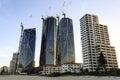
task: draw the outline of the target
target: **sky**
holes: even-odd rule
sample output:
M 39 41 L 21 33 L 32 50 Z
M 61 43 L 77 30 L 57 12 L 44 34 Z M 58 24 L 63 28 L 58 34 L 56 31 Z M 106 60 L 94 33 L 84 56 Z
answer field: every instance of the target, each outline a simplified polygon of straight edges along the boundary
M 67 17 L 71 18 L 73 21 L 74 38 L 75 46 L 75 50 L 76 62 L 77 62 L 81 63 L 82 61 L 81 39 L 80 30 L 80 23 L 79 19 L 87 13 L 96 15 L 100 18 L 99 19 L 100 24 L 103 24 L 108 26 L 109 35 L 110 39 L 111 46 L 114 46 L 116 50 L 117 59 L 120 67 L 120 36 L 119 38 L 120 30 L 120 0 L 0 0 L 0 67 L 3 66 L 8 66 L 10 65 L 10 61 L 12 58 L 13 53 L 18 51 L 19 44 L 20 38 L 20 33 L 21 29 L 20 27 L 21 21 L 23 24 L 25 29 L 30 28 L 36 28 L 36 35 L 37 33 L 36 40 L 35 60 L 36 64 L 34 65 L 38 66 L 39 64 L 39 57 L 40 53 L 42 30 L 42 22 L 41 17 L 53 16 L 56 17 L 56 15 L 59 15 L 61 19 L 62 17 L 62 12 L 65 12 Z

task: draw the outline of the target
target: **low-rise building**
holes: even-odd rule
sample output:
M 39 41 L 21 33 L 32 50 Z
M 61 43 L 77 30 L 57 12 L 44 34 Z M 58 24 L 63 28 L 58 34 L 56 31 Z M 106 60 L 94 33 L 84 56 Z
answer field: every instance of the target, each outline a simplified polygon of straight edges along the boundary
M 60 66 L 58 65 L 48 64 L 44 66 L 43 67 L 43 71 L 41 71 L 41 74 L 46 75 L 48 75 L 54 73 L 60 73 Z
M 81 72 L 80 69 L 82 69 L 82 63 L 76 63 L 72 62 L 68 62 L 61 65 L 61 73 L 69 72 L 74 73 L 80 73 Z

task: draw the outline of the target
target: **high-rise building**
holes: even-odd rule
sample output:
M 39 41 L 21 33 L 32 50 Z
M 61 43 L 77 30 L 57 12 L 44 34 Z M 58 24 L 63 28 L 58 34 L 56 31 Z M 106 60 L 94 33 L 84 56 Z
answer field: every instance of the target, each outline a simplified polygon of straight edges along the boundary
M 56 24 L 57 22 L 56 18 L 52 17 L 48 17 L 45 19 L 43 19 L 43 22 L 42 27 L 43 25 L 42 30 L 42 35 L 41 48 L 40 57 L 39 66 L 43 66 L 48 64 L 52 64 L 56 65 L 56 34 L 57 24 Z
M 73 26 L 72 19 L 64 17 L 64 18 L 61 19 L 58 25 L 57 34 L 57 56 L 58 54 L 57 58 L 58 56 L 57 61 L 60 65 L 61 64 L 68 62 L 75 62 L 75 58 L 74 45 L 74 41 Z
M 20 44 L 19 47 L 20 45 L 19 49 L 20 47 L 19 51 L 18 60 L 18 67 L 19 71 L 21 69 L 27 68 L 34 67 L 34 62 L 35 64 L 34 59 L 35 55 L 34 57 L 35 53 L 35 49 L 36 35 L 36 29 L 34 28 L 30 28 L 32 29 L 24 29 L 22 33 Z
M 118 66 L 116 56 L 115 49 L 112 45 L 111 47 L 109 37 L 107 26 L 105 25 L 99 24 L 98 16 L 89 14 L 84 15 L 80 20 L 81 32 L 82 47 L 83 61 L 83 64 L 84 62 L 83 67 L 84 69 L 88 69 L 90 71 L 96 71 L 96 70 L 98 66 L 98 59 L 100 55 L 101 51 L 105 57 L 106 61 L 107 59 L 107 64 L 105 65 L 107 69 L 108 70 L 112 68 L 118 68 Z
M 13 52 L 13 56 L 11 61 L 10 62 L 10 68 L 9 72 L 13 74 L 16 73 L 17 64 L 18 52 L 14 53 Z

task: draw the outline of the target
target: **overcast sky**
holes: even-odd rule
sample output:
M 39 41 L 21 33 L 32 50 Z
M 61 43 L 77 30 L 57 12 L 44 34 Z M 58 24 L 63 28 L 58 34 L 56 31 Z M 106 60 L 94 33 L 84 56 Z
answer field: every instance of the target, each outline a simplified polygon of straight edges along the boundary
M 27 28 L 36 28 L 37 33 L 36 48 L 35 56 L 36 66 L 38 66 L 39 62 L 40 49 L 41 45 L 41 40 L 42 26 L 42 22 L 41 17 L 54 16 L 56 17 L 56 14 L 60 15 L 60 18 L 64 17 L 61 14 L 63 10 L 66 14 L 66 16 L 72 18 L 73 22 L 74 34 L 75 48 L 76 62 L 82 62 L 81 40 L 80 31 L 80 24 L 79 19 L 87 13 L 97 15 L 99 18 L 99 22 L 108 26 L 109 35 L 110 37 L 110 41 L 112 46 L 115 46 L 116 50 L 117 57 L 119 64 L 120 62 L 120 36 L 119 38 L 120 30 L 120 0 L 0 0 L 0 67 L 4 65 L 9 66 L 10 61 L 14 52 L 17 52 L 18 49 L 20 36 L 20 32 L 21 28 L 20 27 L 20 23 L 23 22 L 25 30 Z

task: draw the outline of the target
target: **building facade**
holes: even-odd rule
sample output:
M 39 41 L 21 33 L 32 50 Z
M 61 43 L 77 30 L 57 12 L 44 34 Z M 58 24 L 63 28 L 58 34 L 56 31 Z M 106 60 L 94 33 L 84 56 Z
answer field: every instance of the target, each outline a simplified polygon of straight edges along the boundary
M 43 66 L 43 71 L 41 71 L 41 74 L 44 75 L 49 75 L 53 73 L 60 73 L 60 66 L 51 64 L 46 64 L 48 65 Z
M 45 19 L 43 19 L 42 35 L 41 48 L 40 57 L 39 66 L 43 66 L 47 64 L 52 64 L 56 65 L 57 64 L 56 61 L 56 54 L 57 56 L 56 51 L 56 30 L 57 26 L 56 21 L 57 23 L 56 18 L 52 17 L 48 17 Z
M 13 56 L 11 61 L 10 62 L 10 67 L 9 72 L 12 74 L 16 73 L 17 65 L 18 56 L 18 52 L 14 53 L 13 52 Z
M 30 28 L 32 29 L 24 29 L 24 31 L 22 33 L 21 41 L 20 46 L 18 58 L 18 69 L 20 70 L 26 68 L 34 67 L 35 62 L 34 61 L 35 53 L 35 49 L 36 35 L 36 29 L 34 28 Z
M 61 70 L 61 73 L 71 72 L 72 73 L 80 73 L 82 68 L 82 63 L 76 63 L 72 62 L 69 62 L 62 64 L 60 70 L 61 68 L 60 72 Z
M 115 49 L 112 45 L 111 47 L 109 37 L 107 26 L 102 24 L 99 24 L 98 16 L 89 14 L 87 14 L 83 16 L 80 20 L 81 37 L 82 45 L 83 62 L 84 63 L 83 66 L 84 69 L 88 69 L 90 71 L 96 71 L 97 68 L 99 63 L 98 62 L 99 57 L 101 52 L 102 52 L 105 57 L 105 58 L 107 61 L 106 67 L 108 70 L 112 68 L 118 68 L 118 66 L 116 56 Z
M 82 68 L 82 63 L 66 62 L 68 63 L 61 64 L 63 65 L 58 65 L 48 64 L 44 66 L 43 65 L 43 69 L 40 73 L 43 75 L 49 75 L 55 73 L 64 73 L 68 72 L 75 73 L 80 73 Z
M 58 60 L 59 64 L 62 64 L 68 62 L 75 62 L 75 56 L 74 45 L 74 41 L 73 26 L 72 19 L 64 17 L 64 18 L 61 19 L 58 25 L 57 34 L 57 52 L 59 57 L 60 55 L 60 59 L 58 56 Z

